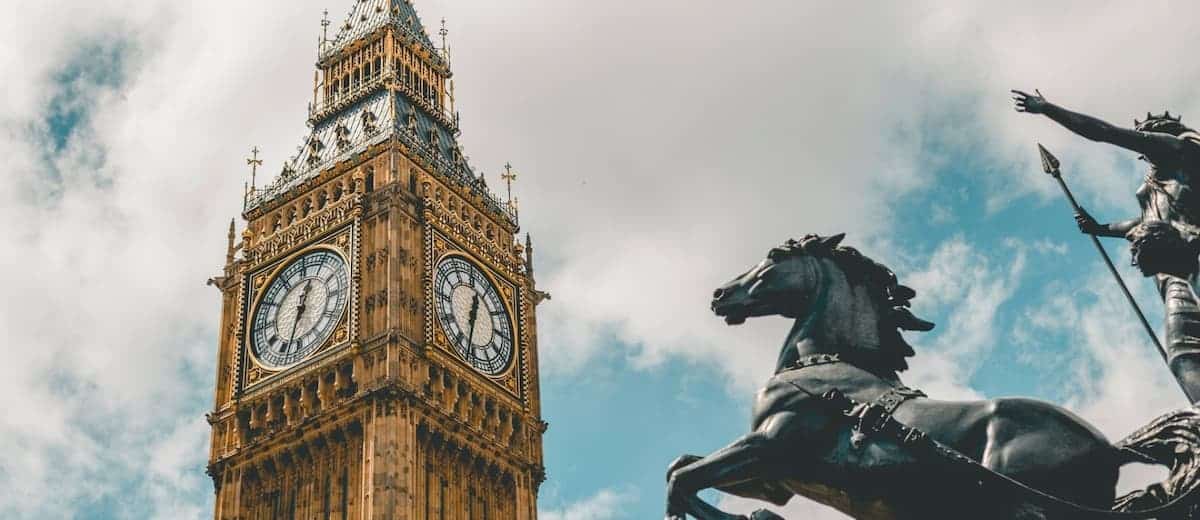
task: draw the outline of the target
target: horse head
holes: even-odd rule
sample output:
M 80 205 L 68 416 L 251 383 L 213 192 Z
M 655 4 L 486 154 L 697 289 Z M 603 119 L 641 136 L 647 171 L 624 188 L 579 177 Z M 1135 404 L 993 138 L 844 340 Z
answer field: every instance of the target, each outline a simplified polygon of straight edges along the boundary
M 714 291 L 711 309 L 729 324 L 737 325 L 752 317 L 779 315 L 790 318 L 798 318 L 808 310 L 817 294 L 822 273 L 821 259 L 814 255 L 804 254 L 806 248 L 814 249 L 818 246 L 830 249 L 837 247 L 844 234 L 825 238 L 815 237 L 806 242 L 790 240 L 779 246 L 771 249 L 761 262 Z
M 907 366 L 904 358 L 913 355 L 913 350 L 902 338 L 898 330 L 931 330 L 934 324 L 915 317 L 908 309 L 909 302 L 915 295 L 914 290 L 899 284 L 893 271 L 851 248 L 840 245 L 844 234 L 825 237 L 810 234 L 799 240 L 790 240 L 770 250 L 764 260 L 716 290 L 713 295 L 712 310 L 729 324 L 737 325 L 752 317 L 779 315 L 796 320 L 797 324 L 784 346 L 780 361 L 793 358 L 797 342 L 813 338 L 827 351 L 865 355 L 882 368 L 901 371 Z

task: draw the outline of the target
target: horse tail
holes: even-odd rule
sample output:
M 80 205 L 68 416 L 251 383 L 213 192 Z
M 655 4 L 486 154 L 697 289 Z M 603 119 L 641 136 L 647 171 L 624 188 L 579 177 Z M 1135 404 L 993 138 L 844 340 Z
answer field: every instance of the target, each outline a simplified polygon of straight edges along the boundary
M 1134 491 L 1116 499 L 1113 506 L 1114 511 L 1139 511 L 1155 508 L 1174 502 L 1186 502 L 1182 509 L 1186 513 L 1180 518 L 1191 518 L 1200 506 L 1200 452 L 1200 408 L 1188 408 L 1169 413 L 1161 416 L 1114 445 L 1120 464 L 1141 463 L 1164 466 L 1170 469 L 1168 478 L 1162 482 L 1152 484 L 1144 489 Z

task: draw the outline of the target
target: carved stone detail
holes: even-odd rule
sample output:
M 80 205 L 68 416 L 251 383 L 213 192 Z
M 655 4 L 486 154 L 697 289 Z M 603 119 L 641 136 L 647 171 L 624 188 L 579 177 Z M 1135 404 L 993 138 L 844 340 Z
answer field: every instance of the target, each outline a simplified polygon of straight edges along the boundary
M 256 265 L 264 261 L 278 256 L 302 244 L 310 241 L 317 236 L 354 216 L 354 210 L 359 204 L 360 198 L 356 196 L 348 196 L 334 204 L 314 213 L 263 239 L 253 248 L 246 252 L 247 261 L 252 265 Z M 343 239 L 339 246 L 348 243 L 348 237 Z

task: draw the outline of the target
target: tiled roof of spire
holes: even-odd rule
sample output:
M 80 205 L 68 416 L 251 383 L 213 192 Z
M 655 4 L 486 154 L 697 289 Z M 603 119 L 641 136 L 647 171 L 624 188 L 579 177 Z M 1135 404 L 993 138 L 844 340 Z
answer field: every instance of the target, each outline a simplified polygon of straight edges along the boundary
M 494 208 L 504 214 L 515 224 L 517 216 L 510 206 L 504 203 L 483 184 L 462 154 L 454 134 L 405 97 L 381 90 L 340 111 L 338 117 L 331 117 L 316 125 L 299 148 L 297 155 L 285 164 L 283 170 L 272 184 L 257 190 L 247 201 L 245 210 L 249 210 L 265 203 L 312 178 L 324 170 L 394 136 L 406 144 L 411 151 L 423 158 L 440 174 L 463 183 L 479 193 Z
M 408 0 L 355 0 L 355 5 L 346 19 L 338 28 L 337 35 L 326 45 L 321 54 L 321 58 L 333 54 L 350 43 L 390 23 L 395 27 L 412 36 L 422 45 L 428 48 L 432 55 L 440 59 L 437 49 L 429 37 L 413 5 Z
M 456 139 L 456 131 L 432 112 L 442 109 L 427 102 L 410 99 L 408 89 L 390 90 L 376 77 L 367 77 L 361 88 L 345 95 L 345 101 L 334 110 L 310 119 L 312 129 L 272 183 L 248 194 L 244 209 L 249 211 L 272 201 L 337 163 L 351 159 L 375 145 L 394 137 L 405 144 L 410 151 L 421 158 L 437 173 L 461 183 L 482 196 L 492 208 L 507 216 L 512 223 L 517 223 L 515 210 L 490 191 L 467 162 Z M 408 31 L 420 45 L 427 46 L 433 59 L 441 59 L 426 34 L 412 5 L 406 0 L 355 0 L 355 6 L 336 37 L 322 50 L 321 59 L 337 52 L 342 48 L 390 23 L 402 31 Z

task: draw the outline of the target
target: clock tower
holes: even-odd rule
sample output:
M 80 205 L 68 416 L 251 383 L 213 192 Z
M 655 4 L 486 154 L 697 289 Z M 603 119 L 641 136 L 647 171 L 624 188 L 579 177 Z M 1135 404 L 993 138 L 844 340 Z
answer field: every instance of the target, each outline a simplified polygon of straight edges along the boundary
M 245 195 L 242 233 L 231 223 L 224 273 L 210 281 L 222 291 L 222 305 L 209 467 L 216 491 L 216 520 L 283 519 L 535 519 L 537 490 L 544 477 L 539 389 L 535 307 L 547 296 L 534 286 L 531 242 L 519 243 L 516 205 L 493 194 L 462 153 L 448 52 L 432 42 L 408 0 L 354 0 L 349 17 L 322 36 L 307 138 L 269 186 L 250 185 Z

